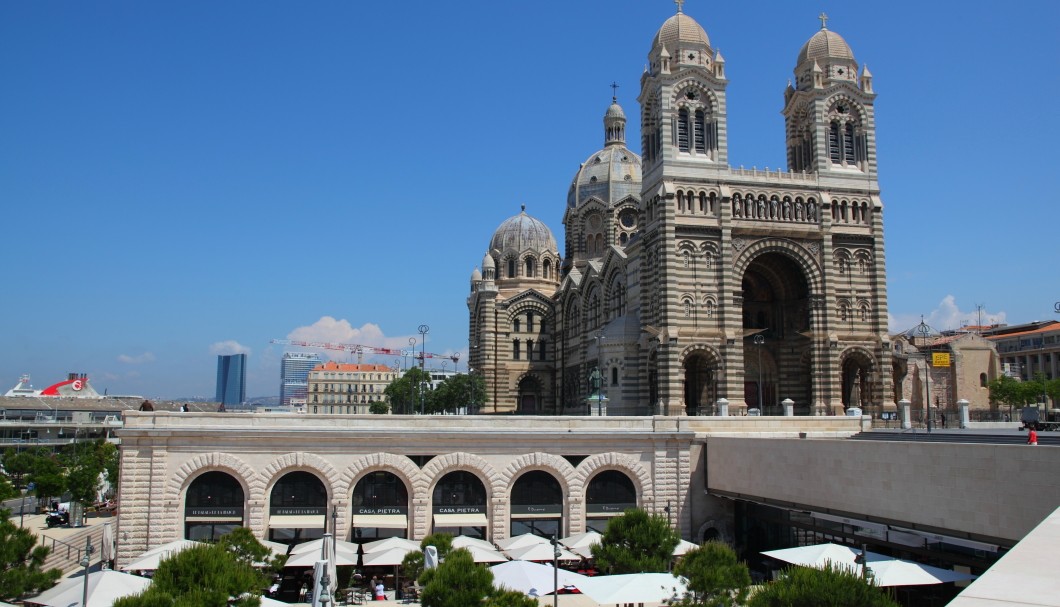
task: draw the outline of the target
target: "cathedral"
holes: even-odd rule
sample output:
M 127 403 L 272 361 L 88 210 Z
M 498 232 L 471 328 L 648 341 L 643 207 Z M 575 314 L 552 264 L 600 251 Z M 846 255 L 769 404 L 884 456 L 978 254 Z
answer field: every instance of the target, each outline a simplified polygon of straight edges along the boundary
M 872 414 L 895 408 L 891 345 L 888 336 L 882 209 L 877 174 L 872 76 L 822 14 L 820 27 L 799 50 L 783 103 L 788 170 L 737 169 L 728 165 L 725 61 L 699 23 L 680 9 L 654 35 L 640 86 L 641 155 L 629 149 L 625 134 L 627 115 L 615 98 L 603 116 L 604 147 L 581 163 L 567 193 L 562 254 L 550 228 L 524 211 L 500 223 L 478 268 L 472 273 L 469 298 L 469 366 L 488 388 L 482 413 L 557 415 L 833 415 L 855 407 Z

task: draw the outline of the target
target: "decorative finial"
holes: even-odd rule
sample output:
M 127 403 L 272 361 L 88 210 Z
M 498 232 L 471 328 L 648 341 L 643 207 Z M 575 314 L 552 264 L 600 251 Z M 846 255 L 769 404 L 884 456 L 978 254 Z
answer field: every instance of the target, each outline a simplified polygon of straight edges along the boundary
M 826 13 L 822 12 L 821 12 L 818 18 L 820 19 L 821 23 L 821 29 L 823 30 L 827 30 L 827 23 L 828 17 Z
M 613 90 L 613 103 L 617 103 L 617 90 L 620 86 L 614 81 L 613 81 L 610 86 Z
M 683 5 L 685 1 L 686 0 L 674 0 L 674 2 L 677 6 L 677 13 L 680 14 L 683 12 Z
M 521 204 L 521 212 L 525 213 L 526 206 L 525 204 Z

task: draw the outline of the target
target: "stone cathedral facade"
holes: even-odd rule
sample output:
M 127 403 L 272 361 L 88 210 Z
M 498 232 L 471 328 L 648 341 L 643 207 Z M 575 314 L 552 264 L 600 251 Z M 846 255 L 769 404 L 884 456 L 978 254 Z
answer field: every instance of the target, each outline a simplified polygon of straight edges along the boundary
M 487 385 L 485 413 L 625 415 L 714 415 L 760 408 L 763 414 L 781 414 L 788 399 L 795 415 L 836 414 L 856 405 L 871 413 L 895 407 L 887 308 L 882 210 L 877 173 L 872 75 L 857 63 L 849 44 L 821 18 L 821 27 L 797 53 L 794 76 L 783 97 L 788 170 L 737 169 L 729 167 L 725 60 L 712 46 L 705 30 L 680 8 L 654 35 L 640 86 L 641 156 L 626 146 L 626 112 L 614 100 L 604 115 L 604 147 L 583 162 L 568 191 L 563 254 L 550 228 L 524 211 L 504 221 L 492 236 L 480 268 L 472 273 L 469 299 L 470 367 Z

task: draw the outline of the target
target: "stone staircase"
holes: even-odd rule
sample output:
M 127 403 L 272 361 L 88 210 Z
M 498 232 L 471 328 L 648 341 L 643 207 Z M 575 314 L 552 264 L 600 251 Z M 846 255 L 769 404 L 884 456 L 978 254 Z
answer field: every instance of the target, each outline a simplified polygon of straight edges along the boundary
M 103 524 L 84 527 L 66 535 L 61 539 L 50 537 L 45 533 L 39 534 L 39 543 L 50 548 L 49 553 L 45 560 L 43 569 L 47 570 L 54 568 L 60 569 L 64 576 L 74 571 L 82 568 L 81 560 L 84 555 L 87 538 L 91 538 L 91 542 L 94 550 L 91 556 L 91 565 L 98 566 L 103 533 Z

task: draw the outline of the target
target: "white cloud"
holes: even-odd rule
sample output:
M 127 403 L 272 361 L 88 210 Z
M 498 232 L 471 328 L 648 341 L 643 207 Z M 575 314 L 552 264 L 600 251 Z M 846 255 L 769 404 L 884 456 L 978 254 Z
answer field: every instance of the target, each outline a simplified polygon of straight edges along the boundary
M 117 361 L 128 364 L 140 364 L 154 362 L 156 357 L 150 352 L 145 352 L 139 355 L 131 356 L 126 354 L 122 354 L 117 357 Z
M 349 321 L 344 319 L 336 319 L 330 316 L 323 316 L 311 325 L 299 327 L 289 332 L 286 339 L 304 342 L 314 342 L 336 344 L 348 344 L 386 348 L 397 350 L 409 349 L 408 336 L 387 337 L 377 324 L 367 322 L 358 328 L 353 327 Z M 341 360 L 348 356 L 343 350 L 326 350 L 322 353 L 331 358 Z M 291 346 L 296 347 L 307 348 L 304 346 Z
M 234 340 L 227 340 L 212 344 L 209 348 L 210 353 L 216 355 L 250 354 L 251 352 L 250 348 L 246 347 Z
M 924 322 L 937 331 L 957 329 L 964 325 L 976 325 L 980 323 L 980 318 L 983 325 L 1002 324 L 1006 323 L 1006 315 L 1004 311 L 990 312 L 985 309 L 981 311 L 974 309 L 970 311 L 962 311 L 956 302 L 954 295 L 947 295 L 938 305 L 935 309 L 923 317 Z M 900 315 L 889 315 L 889 330 L 893 333 L 904 332 L 920 323 L 921 315 L 898 314 Z

